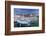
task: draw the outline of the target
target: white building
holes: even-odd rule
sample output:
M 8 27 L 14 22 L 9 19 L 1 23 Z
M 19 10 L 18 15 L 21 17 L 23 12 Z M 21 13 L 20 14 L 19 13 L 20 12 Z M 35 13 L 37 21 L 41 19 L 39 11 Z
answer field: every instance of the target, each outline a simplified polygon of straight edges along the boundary
M 20 20 L 24 21 L 22 20 L 31 21 L 36 21 L 37 19 L 38 18 L 34 15 L 30 14 L 31 15 L 25 15 L 27 16 L 21 15 L 15 15 L 14 20 L 15 21 Z

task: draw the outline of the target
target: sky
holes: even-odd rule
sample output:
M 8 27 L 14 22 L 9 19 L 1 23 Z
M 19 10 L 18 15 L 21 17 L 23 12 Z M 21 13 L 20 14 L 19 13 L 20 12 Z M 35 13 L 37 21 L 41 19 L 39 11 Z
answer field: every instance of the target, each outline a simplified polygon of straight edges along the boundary
M 32 9 L 20 8 L 14 8 L 14 15 L 19 14 L 32 14 L 33 13 L 37 15 L 39 14 L 39 9 Z

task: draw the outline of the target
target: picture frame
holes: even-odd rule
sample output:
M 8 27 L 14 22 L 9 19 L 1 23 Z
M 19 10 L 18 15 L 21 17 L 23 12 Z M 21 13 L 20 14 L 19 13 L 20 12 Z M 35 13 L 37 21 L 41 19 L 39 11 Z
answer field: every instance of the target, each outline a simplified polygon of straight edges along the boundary
M 35 33 L 44 33 L 45 32 L 45 4 L 44 3 L 39 3 L 37 2 L 37 3 L 36 2 L 19 2 L 19 1 L 5 1 L 5 35 L 18 35 L 18 34 L 35 34 Z M 37 23 L 38 25 L 33 26 L 34 24 L 33 23 L 35 22 L 33 22 L 33 23 L 31 22 L 32 24 L 28 26 L 28 25 L 27 26 L 25 25 L 26 22 L 23 21 L 20 21 L 20 18 L 19 21 L 18 20 L 16 20 L 16 17 L 19 14 L 20 15 L 21 14 L 21 18 L 23 18 L 23 20 L 29 21 L 27 20 L 29 16 L 24 14 L 30 14 L 31 16 L 30 17 L 32 18 L 31 16 L 34 16 L 35 13 L 38 13 L 36 15 L 39 15 L 37 17 L 39 17 L 39 19 L 37 20 L 39 22 Z M 20 25 L 21 24 L 21 26 L 17 25 L 17 23 L 15 21 L 18 21 Z M 35 18 L 33 18 L 33 21 L 34 21 Z M 31 13 L 31 11 L 33 12 Z M 32 13 L 34 14 L 32 15 Z M 24 15 L 22 15 L 23 13 Z M 19 16 L 17 18 L 18 19 Z M 24 18 L 22 16 L 24 16 Z M 24 23 L 24 25 L 22 25 Z M 14 16 L 15 16 L 15 19 Z M 24 19 L 27 18 L 27 19 Z M 27 12 L 27 11 L 29 11 Z M 17 12 L 19 12 L 17 13 Z M 31 20 L 31 19 L 29 18 Z M 36 12 L 37 11 L 37 12 Z M 31 13 L 31 14 L 30 13 Z M 16 14 L 17 14 L 17 15 Z M 37 19 L 37 18 L 36 18 Z M 39 21 L 38 20 L 39 20 Z M 28 23 L 29 24 L 29 23 Z M 39 23 L 39 24 L 38 24 Z M 33 25 L 32 24 L 33 24 Z M 17 26 L 16 26 L 17 25 Z M 32 25 L 32 26 L 31 25 Z

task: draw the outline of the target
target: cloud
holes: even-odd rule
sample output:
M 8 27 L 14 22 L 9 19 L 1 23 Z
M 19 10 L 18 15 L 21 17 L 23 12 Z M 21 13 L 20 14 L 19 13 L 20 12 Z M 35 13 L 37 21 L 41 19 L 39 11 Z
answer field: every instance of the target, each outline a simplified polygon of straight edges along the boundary
M 14 14 L 30 14 L 34 13 L 35 14 L 39 14 L 39 9 L 28 9 L 18 8 L 14 8 Z

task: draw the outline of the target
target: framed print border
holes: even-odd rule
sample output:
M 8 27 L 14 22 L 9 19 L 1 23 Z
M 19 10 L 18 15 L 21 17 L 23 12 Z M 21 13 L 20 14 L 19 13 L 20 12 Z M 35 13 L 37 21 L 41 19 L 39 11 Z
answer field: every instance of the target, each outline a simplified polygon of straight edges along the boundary
M 40 3 L 30 2 L 24 2 L 12 1 L 5 1 L 5 35 L 12 35 L 25 34 L 29 34 L 40 33 L 44 33 L 45 31 L 45 4 L 44 3 Z M 11 27 L 11 22 L 10 24 L 11 20 L 11 13 L 10 9 L 11 11 L 10 6 L 12 5 L 20 5 L 33 6 L 42 6 L 42 30 L 38 30 L 26 31 L 18 31 L 12 32 L 10 31 Z

